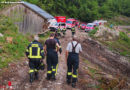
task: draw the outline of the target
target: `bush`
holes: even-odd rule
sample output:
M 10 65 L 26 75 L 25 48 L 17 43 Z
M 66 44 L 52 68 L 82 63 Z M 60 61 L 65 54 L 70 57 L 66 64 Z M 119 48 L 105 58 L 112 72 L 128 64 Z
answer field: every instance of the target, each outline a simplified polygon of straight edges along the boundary
M 97 32 L 98 28 L 97 26 L 95 29 L 89 32 L 89 36 L 92 37 L 94 37 L 94 34 Z
M 130 38 L 127 36 L 128 35 L 123 32 L 120 32 L 120 39 L 125 41 L 126 42 L 130 43 L 128 42 L 130 42 Z
M 3 33 L 4 37 L 0 37 L 0 44 L 2 45 L 2 49 L 0 49 L 0 54 L 1 54 L 0 56 L 4 58 L 0 58 L 0 68 L 2 68 L 8 66 L 8 62 L 9 63 L 13 61 L 18 60 L 19 58 L 24 56 L 25 54 L 24 55 L 27 46 L 29 43 L 28 38 L 27 40 L 27 36 L 23 35 L 19 33 L 18 34 L 18 29 L 15 25 L 15 23 L 14 25 L 12 20 L 7 17 L 3 16 L 0 16 L 0 32 Z M 7 43 L 6 40 L 7 37 L 12 37 L 13 39 L 12 43 Z

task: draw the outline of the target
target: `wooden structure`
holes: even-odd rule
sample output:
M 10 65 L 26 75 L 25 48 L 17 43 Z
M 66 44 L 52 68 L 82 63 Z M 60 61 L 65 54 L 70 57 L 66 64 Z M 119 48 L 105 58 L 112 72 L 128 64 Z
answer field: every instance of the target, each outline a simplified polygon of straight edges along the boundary
M 25 2 L 24 2 L 17 4 L 13 5 L 9 8 L 1 13 L 3 13 L 3 14 L 10 17 L 14 23 L 18 25 L 19 29 L 19 31 L 25 34 L 27 33 L 32 34 L 36 34 L 44 32 L 46 32 L 47 28 L 48 30 L 48 24 L 49 26 L 48 20 L 54 18 L 54 17 L 43 10 L 37 6 L 36 5 Z

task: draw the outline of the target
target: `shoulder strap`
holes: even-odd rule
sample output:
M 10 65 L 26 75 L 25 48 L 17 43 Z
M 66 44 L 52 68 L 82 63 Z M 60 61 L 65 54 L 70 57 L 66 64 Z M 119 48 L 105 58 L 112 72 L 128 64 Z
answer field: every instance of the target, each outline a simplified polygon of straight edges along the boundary
M 75 52 L 75 48 L 77 47 L 78 43 L 77 41 L 77 43 L 74 47 L 73 42 L 71 42 L 72 44 L 72 52 L 76 53 Z

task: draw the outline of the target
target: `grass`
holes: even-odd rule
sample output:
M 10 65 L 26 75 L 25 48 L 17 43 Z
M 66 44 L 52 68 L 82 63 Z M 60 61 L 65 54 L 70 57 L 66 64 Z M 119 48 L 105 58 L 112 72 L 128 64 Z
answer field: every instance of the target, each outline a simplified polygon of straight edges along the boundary
M 125 16 L 115 16 L 117 17 L 113 17 L 113 18 L 108 20 L 108 22 L 113 24 L 116 25 L 130 25 L 130 21 L 129 23 L 130 19 L 130 18 Z
M 94 37 L 94 34 L 97 32 L 98 28 L 97 26 L 96 28 L 88 33 L 88 34 L 90 37 Z
M 113 50 L 120 53 L 120 55 L 126 56 L 130 57 L 130 38 L 127 36 L 128 35 L 123 32 L 120 32 L 120 35 L 118 40 L 114 41 L 100 41 L 103 43 L 108 46 L 110 50 Z
M 14 23 L 14 21 L 11 21 L 13 20 L 7 17 L 3 16 L 0 15 L 0 33 L 1 33 L 5 36 L 1 37 L 0 38 L 0 68 L 8 67 L 8 64 L 15 61 L 18 61 L 22 58 L 20 57 L 25 57 L 25 52 L 26 48 L 28 45 L 33 39 L 33 35 L 27 34 L 28 35 L 24 35 L 18 32 L 18 28 L 17 27 Z M 47 33 L 40 35 L 39 34 L 40 40 L 40 41 L 43 45 L 44 43 L 44 42 L 48 36 L 49 36 L 51 32 L 47 32 Z M 6 40 L 7 37 L 12 37 L 13 39 L 12 43 L 8 43 Z
M 1 32 L 4 36 L 5 37 L 0 37 L 0 48 L 1 46 L 0 51 L 0 55 L 1 53 L 0 60 L 0 68 L 3 68 L 8 66 L 8 63 L 12 62 L 19 59 L 19 58 L 24 56 L 25 54 L 24 55 L 26 47 L 29 43 L 28 38 L 27 40 L 26 36 L 22 35 L 23 34 L 18 33 L 18 28 L 13 23 L 10 18 L 4 16 L 0 16 L 0 34 Z M 12 37 L 13 39 L 12 43 L 8 43 L 6 40 L 7 37 Z

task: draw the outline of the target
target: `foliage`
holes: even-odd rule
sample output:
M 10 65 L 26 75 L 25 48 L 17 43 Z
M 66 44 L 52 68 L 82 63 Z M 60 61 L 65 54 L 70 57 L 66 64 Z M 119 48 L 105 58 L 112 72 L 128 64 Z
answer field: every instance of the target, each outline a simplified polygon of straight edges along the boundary
M 23 35 L 19 33 L 18 34 L 18 30 L 14 23 L 13 22 L 10 18 L 4 16 L 0 16 L 0 34 L 1 32 L 4 36 L 5 37 L 0 37 L 0 47 L 1 45 L 0 52 L 1 56 L 0 57 L 0 68 L 2 68 L 9 65 L 7 64 L 15 60 L 19 59 L 19 58 L 24 56 L 24 54 L 26 47 L 27 46 L 29 42 L 25 35 Z M 8 37 L 12 37 L 13 39 L 12 43 L 10 43 L 6 42 L 6 38 Z
M 96 19 L 105 18 L 111 18 L 117 15 L 121 15 L 128 16 L 130 17 L 130 0 L 24 0 L 35 4 L 36 4 L 53 15 L 64 15 L 68 17 L 76 18 L 82 21 L 90 22 Z
M 130 38 L 127 36 L 128 35 L 123 32 L 120 32 L 120 36 L 118 40 L 114 41 L 109 41 L 101 42 L 107 45 L 108 47 L 109 45 L 110 50 L 112 50 L 116 51 L 120 53 L 120 55 L 127 56 L 129 56 L 130 58 Z
M 130 38 L 127 36 L 128 35 L 123 32 L 120 32 L 120 39 L 126 41 L 124 42 L 128 42 L 130 45 Z
M 94 34 L 97 32 L 98 28 L 99 27 L 95 27 L 95 29 L 89 32 L 89 36 L 92 37 L 94 37 Z
M 125 16 L 117 16 L 119 17 L 116 16 L 114 17 L 110 18 L 112 19 L 107 19 L 110 24 L 113 23 L 115 25 L 130 25 L 130 21 L 129 23 L 130 19 L 130 18 Z
M 18 29 L 14 23 L 14 21 L 12 21 L 12 19 L 5 16 L 0 15 L 0 34 L 1 32 L 4 36 L 5 37 L 0 37 L 0 68 L 2 68 L 8 66 L 8 63 L 12 62 L 16 60 L 18 60 L 22 57 L 25 57 L 25 53 L 24 55 L 27 46 L 29 43 L 30 42 L 33 40 L 33 36 L 32 36 L 28 34 L 26 35 L 22 35 L 22 34 L 18 32 Z M 48 37 L 50 33 L 51 32 L 47 32 L 46 34 L 39 35 L 40 37 L 40 41 L 43 45 L 45 40 L 47 37 L 48 39 Z M 12 43 L 8 43 L 6 40 L 7 37 L 12 37 L 13 39 Z

